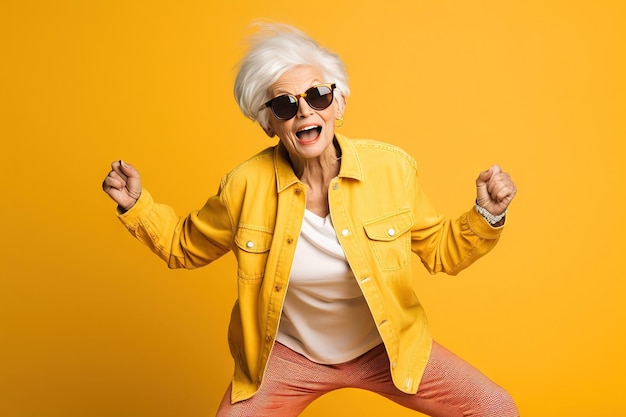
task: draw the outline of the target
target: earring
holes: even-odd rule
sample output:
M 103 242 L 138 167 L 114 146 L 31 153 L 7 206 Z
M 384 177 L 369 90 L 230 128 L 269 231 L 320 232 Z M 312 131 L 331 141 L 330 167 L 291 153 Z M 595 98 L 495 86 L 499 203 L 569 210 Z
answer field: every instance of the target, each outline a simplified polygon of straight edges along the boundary
M 344 123 L 344 121 L 343 116 L 337 116 L 335 122 L 335 127 L 342 127 Z

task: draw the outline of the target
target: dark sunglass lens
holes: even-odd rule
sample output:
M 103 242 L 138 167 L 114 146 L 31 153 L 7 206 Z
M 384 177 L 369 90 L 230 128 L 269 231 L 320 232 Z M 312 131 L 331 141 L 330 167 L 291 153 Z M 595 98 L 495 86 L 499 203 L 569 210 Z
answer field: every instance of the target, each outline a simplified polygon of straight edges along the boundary
M 317 86 L 310 89 L 306 91 L 306 100 L 309 105 L 316 110 L 322 110 L 326 108 L 331 104 L 333 96 L 331 87 L 325 86 Z
M 289 95 L 285 95 L 276 98 L 272 101 L 271 108 L 275 116 L 280 119 L 285 120 L 291 119 L 296 114 L 298 109 L 297 100 L 295 100 L 295 97 Z

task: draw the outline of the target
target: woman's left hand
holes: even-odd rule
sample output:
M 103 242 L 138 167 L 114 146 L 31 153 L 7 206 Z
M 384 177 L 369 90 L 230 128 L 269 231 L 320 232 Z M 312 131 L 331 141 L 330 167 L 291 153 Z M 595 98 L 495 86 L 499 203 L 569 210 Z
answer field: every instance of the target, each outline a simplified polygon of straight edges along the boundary
M 487 170 L 481 172 L 476 180 L 477 196 L 477 203 L 492 214 L 497 215 L 504 213 L 516 194 L 517 189 L 509 174 L 505 172 L 498 165 L 494 165 Z

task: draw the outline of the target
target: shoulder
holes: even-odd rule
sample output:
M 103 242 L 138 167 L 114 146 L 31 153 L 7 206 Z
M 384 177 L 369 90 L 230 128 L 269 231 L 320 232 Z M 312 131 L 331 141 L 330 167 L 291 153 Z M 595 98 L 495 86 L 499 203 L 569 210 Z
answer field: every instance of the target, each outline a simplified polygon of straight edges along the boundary
M 236 166 L 222 178 L 222 184 L 236 182 L 234 183 L 246 182 L 253 177 L 256 180 L 263 178 L 273 179 L 274 173 L 274 158 L 276 145 L 264 149 L 248 159 L 242 162 Z
M 361 162 L 368 165 L 373 164 L 377 166 L 382 165 L 402 165 L 417 170 L 417 164 L 414 158 L 402 148 L 396 145 L 378 140 L 368 139 L 346 139 L 346 143 L 354 148 Z

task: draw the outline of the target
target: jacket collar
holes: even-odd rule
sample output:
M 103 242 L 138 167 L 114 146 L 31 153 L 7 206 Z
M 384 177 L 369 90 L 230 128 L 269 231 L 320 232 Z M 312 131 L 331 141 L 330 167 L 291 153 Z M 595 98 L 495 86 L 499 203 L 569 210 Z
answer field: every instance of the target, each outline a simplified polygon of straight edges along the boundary
M 355 145 L 346 137 L 340 134 L 335 134 L 335 138 L 341 150 L 341 165 L 338 177 L 352 178 L 358 180 L 363 180 L 363 174 L 361 165 Z M 277 181 L 277 191 L 281 192 L 290 186 L 300 181 L 295 174 L 291 165 L 286 148 L 279 142 L 274 151 L 274 165 Z

